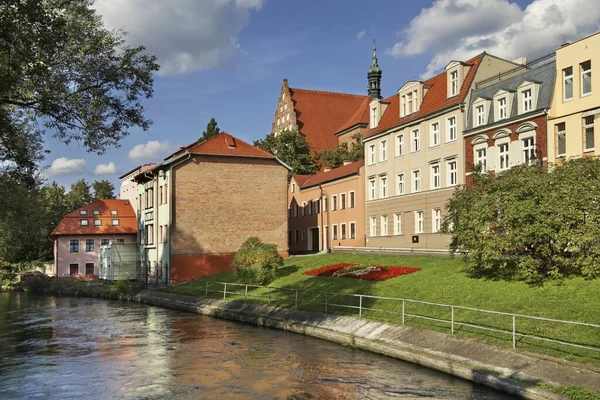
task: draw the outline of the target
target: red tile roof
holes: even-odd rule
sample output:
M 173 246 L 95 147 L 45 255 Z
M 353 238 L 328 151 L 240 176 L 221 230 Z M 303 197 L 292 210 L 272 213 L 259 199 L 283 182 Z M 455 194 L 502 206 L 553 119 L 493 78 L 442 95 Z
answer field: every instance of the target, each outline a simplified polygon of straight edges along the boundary
M 128 200 L 114 199 L 98 199 L 66 215 L 63 219 L 51 234 L 51 238 L 60 235 L 84 235 L 133 234 L 137 234 L 137 221 L 136 214 L 132 206 Z M 88 226 L 81 226 L 81 219 L 88 219 Z M 112 219 L 119 219 L 119 226 L 112 226 Z M 94 220 L 101 220 L 101 226 L 94 226 Z M 116 210 L 117 215 L 112 215 L 110 210 Z M 94 210 L 99 211 L 100 215 L 94 215 Z M 86 215 L 81 215 L 79 211 L 86 211 Z
M 364 164 L 364 160 L 360 160 L 328 171 L 320 171 L 313 175 L 294 175 L 294 179 L 302 189 L 333 181 L 338 179 L 357 174 L 359 170 Z
M 352 116 L 339 128 L 337 129 L 336 133 L 342 132 L 357 125 L 363 124 L 368 125 L 370 121 L 369 119 L 370 111 L 369 106 L 372 99 L 371 97 L 366 97 L 363 101 Z
M 376 128 L 363 136 L 367 138 L 395 127 L 417 119 L 431 113 L 459 103 L 463 101 L 468 93 L 470 87 L 478 67 L 486 53 L 481 53 L 464 64 L 472 66 L 464 80 L 460 93 L 456 96 L 449 98 L 447 96 L 447 74 L 445 71 L 431 78 L 423 83 L 430 88 L 422 100 L 420 109 L 416 113 L 400 118 L 399 105 L 399 95 L 396 94 L 383 101 L 390 103 Z
M 225 132 L 222 132 L 217 135 L 199 143 L 195 142 L 181 149 L 165 158 L 165 160 L 182 153 L 185 151 L 195 154 L 228 155 L 233 156 L 253 157 L 264 158 L 276 158 L 272 154 L 251 145 Z
M 344 123 L 348 121 L 366 99 L 370 99 L 370 96 L 330 92 L 302 89 L 290 88 L 291 98 L 293 102 L 297 118 L 298 131 L 305 136 L 315 152 L 318 152 L 326 148 L 335 149 L 338 144 L 338 138 L 334 135 Z

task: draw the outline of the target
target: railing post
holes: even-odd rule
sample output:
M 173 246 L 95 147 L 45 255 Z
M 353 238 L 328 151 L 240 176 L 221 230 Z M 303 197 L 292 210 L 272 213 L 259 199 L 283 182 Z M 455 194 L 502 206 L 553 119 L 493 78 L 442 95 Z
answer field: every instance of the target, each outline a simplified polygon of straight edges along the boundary
M 359 318 L 362 318 L 362 295 L 359 295 Z
M 402 323 L 404 326 L 405 322 L 405 301 L 403 298 L 402 303 Z
M 454 308 L 452 305 L 451 310 L 451 333 L 453 336 L 454 332 Z
M 513 349 L 517 348 L 516 347 L 516 315 L 513 315 L 512 327 L 513 333 L 512 332 L 513 340 Z
M 224 283 L 223 298 L 224 299 L 226 299 L 227 287 L 227 283 Z
M 244 301 L 246 304 L 247 298 L 248 287 L 246 284 L 245 289 Z
M 207 298 L 208 296 L 208 281 L 206 281 L 205 297 Z
M 271 287 L 268 287 L 268 303 L 270 306 L 271 298 Z
M 328 293 L 325 293 L 325 311 L 327 314 L 328 310 Z
M 298 310 L 298 290 L 296 290 L 295 293 L 295 309 Z
M 189 282 L 189 294 L 191 294 L 191 279 Z

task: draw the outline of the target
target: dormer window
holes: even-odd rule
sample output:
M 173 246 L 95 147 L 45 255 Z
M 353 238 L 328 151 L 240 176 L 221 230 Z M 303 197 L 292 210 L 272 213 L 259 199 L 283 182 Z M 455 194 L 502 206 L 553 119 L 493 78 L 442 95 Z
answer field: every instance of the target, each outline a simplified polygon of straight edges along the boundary
M 532 93 L 531 89 L 527 89 L 522 92 L 522 98 L 523 104 L 522 109 L 524 113 L 532 110 Z
M 519 85 L 518 90 L 517 96 L 518 114 L 522 114 L 533 111 L 536 107 L 540 86 L 541 86 L 539 82 L 531 81 L 524 81 Z
M 420 106 L 420 100 L 426 95 L 427 88 L 423 86 L 423 82 L 419 81 L 409 81 L 399 90 L 400 100 L 400 116 L 401 118 L 411 114 L 415 113 L 419 110 Z
M 81 215 L 87 215 L 87 210 L 80 210 L 79 213 Z
M 375 107 L 373 108 L 372 109 L 372 120 L 371 129 L 374 129 L 377 125 L 377 108 Z
M 456 96 L 458 93 L 458 71 L 454 71 L 450 73 L 450 96 Z
M 498 120 L 506 119 L 507 117 L 507 101 L 506 97 L 500 98 L 502 99 L 497 100 L 498 116 Z
M 476 114 L 477 126 L 480 126 L 484 124 L 484 106 L 482 105 L 480 105 L 476 107 Z

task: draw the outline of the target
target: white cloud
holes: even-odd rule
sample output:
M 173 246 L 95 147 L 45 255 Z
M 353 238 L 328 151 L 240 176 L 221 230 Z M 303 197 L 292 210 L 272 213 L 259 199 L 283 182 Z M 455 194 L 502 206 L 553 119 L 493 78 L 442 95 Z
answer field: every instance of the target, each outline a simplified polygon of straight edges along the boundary
M 484 51 L 497 56 L 512 59 L 522 56 L 526 56 L 531 59 L 553 51 L 563 43 L 574 40 L 596 31 L 600 26 L 600 9 L 597 5 L 597 0 L 533 0 L 524 10 L 509 0 L 438 0 L 430 7 L 421 11 L 400 34 L 402 39 L 387 51 L 394 57 L 403 57 L 422 54 L 433 54 L 423 78 L 433 75 L 453 59 L 464 60 Z
M 102 16 L 107 27 L 115 29 L 124 28 L 128 33 L 126 41 L 132 45 L 144 45 L 150 53 L 155 54 L 161 67 L 160 74 L 165 75 L 183 74 L 215 67 L 219 65 L 238 51 L 240 51 L 236 36 L 249 21 L 251 11 L 260 10 L 265 0 L 98 0 L 95 4 L 96 9 Z
M 61 157 L 54 160 L 49 168 L 45 172 L 45 176 L 50 177 L 50 176 L 65 175 L 71 175 L 83 172 L 83 168 L 85 164 L 85 160 L 81 159 L 69 159 L 65 157 Z
M 107 164 L 100 164 L 94 169 L 93 174 L 96 175 L 110 175 L 115 174 L 119 172 L 114 162 L 110 162 Z
M 360 31 L 356 34 L 356 39 L 359 40 L 365 35 L 366 31 L 364 30 Z
M 128 154 L 129 159 L 136 162 L 147 162 L 151 161 L 156 162 L 165 157 L 179 148 L 178 145 L 171 144 L 168 140 L 162 141 L 154 140 L 156 141 L 150 141 L 144 144 L 138 144 L 131 149 Z

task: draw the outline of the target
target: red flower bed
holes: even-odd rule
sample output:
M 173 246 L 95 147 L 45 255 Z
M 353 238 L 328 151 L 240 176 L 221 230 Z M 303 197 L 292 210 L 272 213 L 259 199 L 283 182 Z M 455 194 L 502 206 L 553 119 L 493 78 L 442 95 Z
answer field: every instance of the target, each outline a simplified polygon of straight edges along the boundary
M 372 269 L 367 272 L 357 272 L 356 269 L 343 273 L 344 271 L 340 271 L 346 268 L 359 266 L 359 264 L 338 263 L 303 272 L 304 275 L 321 276 L 332 276 L 338 271 L 343 272 L 337 276 L 340 277 L 374 281 L 383 281 L 397 276 L 409 274 L 421 270 L 421 268 L 396 266 L 386 267 L 388 266 L 372 265 L 365 265 L 365 269 Z

